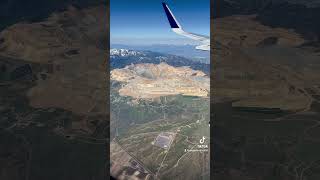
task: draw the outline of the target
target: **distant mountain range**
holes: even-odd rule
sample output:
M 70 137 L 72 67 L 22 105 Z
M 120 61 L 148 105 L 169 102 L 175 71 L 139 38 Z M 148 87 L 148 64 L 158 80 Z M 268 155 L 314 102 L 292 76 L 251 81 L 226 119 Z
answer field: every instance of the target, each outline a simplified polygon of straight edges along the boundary
M 121 57 L 125 57 L 140 56 L 145 56 L 145 53 L 137 51 L 124 49 L 112 49 L 111 48 L 110 53 L 111 58 Z
M 194 45 L 181 45 L 163 44 L 143 45 L 130 45 L 116 44 L 112 44 L 111 47 L 114 48 L 121 49 L 119 48 L 125 49 L 144 50 L 168 54 L 171 54 L 184 57 L 189 59 L 191 60 L 198 61 L 200 62 L 209 64 L 210 62 L 210 56 L 209 52 L 196 50 Z
M 177 67 L 184 66 L 188 66 L 195 70 L 200 70 L 206 73 L 207 74 L 209 74 L 210 70 L 210 65 L 204 63 L 198 62 L 179 56 L 162 53 L 160 53 L 149 51 L 140 51 L 124 49 L 110 49 L 110 61 L 111 69 L 119 68 L 123 68 L 128 65 L 133 64 L 147 63 L 160 64 L 161 62 L 165 62 L 170 65 L 173 66 Z

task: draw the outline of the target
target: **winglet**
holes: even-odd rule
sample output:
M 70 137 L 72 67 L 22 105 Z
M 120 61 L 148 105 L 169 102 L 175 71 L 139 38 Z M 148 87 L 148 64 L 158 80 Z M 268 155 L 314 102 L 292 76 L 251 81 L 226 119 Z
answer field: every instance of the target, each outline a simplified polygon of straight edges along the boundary
M 173 14 L 166 3 L 162 2 L 163 7 L 167 17 L 170 24 L 171 28 L 180 28 L 180 26 L 178 22 Z

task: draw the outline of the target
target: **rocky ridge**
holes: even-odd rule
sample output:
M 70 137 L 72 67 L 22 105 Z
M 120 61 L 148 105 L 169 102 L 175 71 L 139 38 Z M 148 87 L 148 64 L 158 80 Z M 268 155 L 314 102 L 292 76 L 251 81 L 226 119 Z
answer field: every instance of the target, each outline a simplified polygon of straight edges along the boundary
M 189 96 L 208 97 L 210 90 L 210 81 L 206 74 L 201 71 L 193 70 L 188 67 L 174 67 L 164 63 L 159 64 L 141 64 L 129 65 L 124 68 L 120 69 L 115 69 L 111 71 L 111 80 L 114 80 L 123 83 L 123 85 L 119 90 L 119 94 L 122 96 L 129 96 L 138 99 L 148 99 L 157 98 L 162 96 L 175 95 L 181 94 L 182 95 Z
M 44 78 L 38 78 L 36 85 L 28 93 L 31 106 L 39 108 L 56 107 L 72 111 L 77 114 L 87 114 L 90 112 L 94 114 L 104 114 L 106 109 L 105 97 L 106 92 L 105 77 L 105 63 L 107 54 L 105 50 L 107 40 L 106 33 L 107 25 L 105 16 L 105 6 L 99 6 L 86 9 L 78 9 L 74 7 L 70 7 L 68 11 L 52 14 L 46 21 L 31 23 L 18 23 L 7 28 L 0 33 L 0 55 L 6 57 L 21 59 L 27 62 L 40 64 L 41 66 L 46 67 L 42 73 Z
M 214 90 L 211 95 L 215 97 L 216 103 L 220 99 L 225 99 L 234 100 L 233 106 L 271 108 L 278 108 L 283 110 L 298 111 L 302 110 L 304 111 L 309 110 L 314 100 L 313 96 L 308 89 L 312 89 L 312 92 L 318 92 L 315 82 L 319 81 L 317 69 L 319 65 L 317 61 L 317 54 L 305 51 L 299 47 L 307 41 L 299 34 L 289 30 L 265 26 L 255 20 L 253 16 L 231 16 L 229 17 L 214 19 L 215 23 L 215 31 L 211 32 L 214 39 L 220 43 L 224 54 L 220 55 L 212 51 L 213 62 L 212 87 Z

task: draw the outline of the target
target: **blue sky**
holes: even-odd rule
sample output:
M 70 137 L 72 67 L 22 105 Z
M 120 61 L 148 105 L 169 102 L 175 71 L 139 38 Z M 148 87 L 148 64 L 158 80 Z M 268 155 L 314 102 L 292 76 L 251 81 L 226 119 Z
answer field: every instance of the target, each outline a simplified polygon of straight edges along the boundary
M 170 27 L 162 7 L 161 0 L 110 0 L 110 20 L 111 44 L 192 44 L 196 42 L 180 36 L 171 31 Z M 175 15 L 177 19 L 186 31 L 205 35 L 209 35 L 210 31 L 210 0 L 167 0 L 166 2 Z

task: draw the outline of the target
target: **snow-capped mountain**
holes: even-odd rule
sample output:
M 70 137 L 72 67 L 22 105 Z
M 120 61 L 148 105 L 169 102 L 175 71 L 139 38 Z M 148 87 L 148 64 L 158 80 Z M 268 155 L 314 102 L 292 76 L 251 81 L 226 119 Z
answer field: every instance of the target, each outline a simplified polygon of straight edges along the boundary
M 164 62 L 172 66 L 178 67 L 183 66 L 188 66 L 196 70 L 200 70 L 206 73 L 208 73 L 211 65 L 198 62 L 188 59 L 184 57 L 174 55 L 155 52 L 149 51 L 142 51 L 123 49 L 117 49 L 113 48 L 111 49 L 110 50 L 110 63 L 111 69 L 119 68 L 123 68 L 128 65 L 133 64 L 150 63 L 155 64 L 159 64 L 163 62 Z
M 129 56 L 144 56 L 145 54 L 139 51 L 130 50 L 126 49 L 110 49 L 110 55 L 111 57 L 114 56 L 128 57 Z

